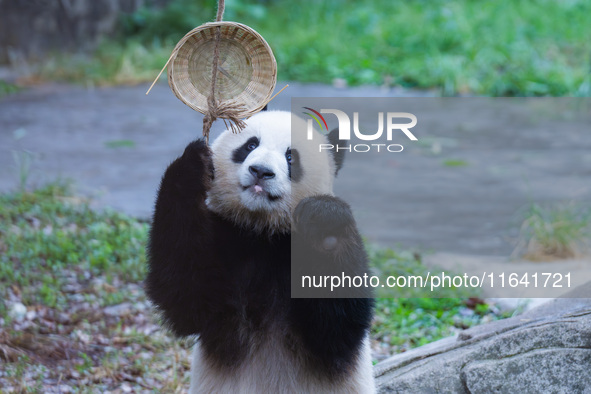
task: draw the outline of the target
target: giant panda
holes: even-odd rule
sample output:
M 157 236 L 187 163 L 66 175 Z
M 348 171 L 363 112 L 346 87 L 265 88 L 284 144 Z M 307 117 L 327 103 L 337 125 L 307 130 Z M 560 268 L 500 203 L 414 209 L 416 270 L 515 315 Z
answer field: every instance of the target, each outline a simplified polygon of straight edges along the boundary
M 163 176 L 157 196 L 148 245 L 147 293 L 168 327 L 179 337 L 197 336 L 192 358 L 190 393 L 373 393 L 374 387 L 369 341 L 373 302 L 371 298 L 290 298 L 290 284 L 292 249 L 306 260 L 321 258 L 325 262 L 367 269 L 367 257 L 349 206 L 332 194 L 333 181 L 342 164 L 342 153 L 317 153 L 318 146 L 291 134 L 291 112 L 267 111 L 251 117 L 242 133 L 223 132 L 210 147 L 201 139 L 190 143 L 182 155 L 171 163 Z M 334 140 L 336 133 L 332 132 L 328 137 L 318 133 L 314 137 Z

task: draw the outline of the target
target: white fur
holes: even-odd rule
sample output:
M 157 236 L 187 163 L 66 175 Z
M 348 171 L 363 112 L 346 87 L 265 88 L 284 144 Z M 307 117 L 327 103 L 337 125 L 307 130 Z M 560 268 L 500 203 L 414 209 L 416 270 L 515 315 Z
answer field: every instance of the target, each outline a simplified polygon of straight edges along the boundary
M 247 127 L 236 135 L 227 130 L 220 135 L 212 145 L 215 178 L 211 189 L 208 194 L 207 204 L 210 209 L 244 227 L 258 231 L 279 232 L 288 233 L 291 228 L 291 213 L 299 201 L 306 197 L 319 194 L 332 194 L 334 167 L 334 163 L 326 152 L 322 153 L 317 151 L 319 141 L 326 138 L 318 133 L 316 141 L 308 141 L 305 137 L 305 120 L 294 116 L 293 121 L 303 133 L 291 134 L 292 116 L 290 112 L 278 111 L 270 111 L 257 114 L 247 121 Z M 276 174 L 274 178 L 266 182 L 265 195 L 255 195 L 251 188 L 243 189 L 252 183 L 252 177 L 249 172 L 249 165 L 266 165 Z M 300 160 L 305 174 L 301 182 L 290 182 L 285 154 L 288 148 L 297 149 L 300 155 Z M 250 153 L 244 162 L 237 164 L 232 161 L 233 151 L 254 136 L 258 137 L 261 145 Z M 266 193 L 281 197 L 273 202 L 265 197 Z
M 198 343 L 194 346 L 191 370 L 190 394 L 208 393 L 328 393 L 371 394 L 375 392 L 370 346 L 368 336 L 364 339 L 356 366 L 351 375 L 344 379 L 335 383 L 329 383 L 317 379 L 302 367 L 303 363 L 294 356 L 293 352 L 286 349 L 282 342 L 283 338 L 279 335 L 266 342 L 250 355 L 249 361 L 244 363 L 236 370 L 231 373 L 222 372 L 208 363 Z

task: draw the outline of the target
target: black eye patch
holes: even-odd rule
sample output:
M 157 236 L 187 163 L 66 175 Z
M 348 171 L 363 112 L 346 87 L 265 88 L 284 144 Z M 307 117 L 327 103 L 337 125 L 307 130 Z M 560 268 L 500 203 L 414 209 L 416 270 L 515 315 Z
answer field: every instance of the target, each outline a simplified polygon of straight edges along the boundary
M 304 172 L 301 163 L 299 153 L 296 149 L 288 149 L 286 153 L 286 158 L 289 153 L 291 156 L 291 162 L 288 161 L 288 174 L 291 181 L 298 182 L 302 179 Z
M 259 139 L 256 137 L 251 137 L 241 146 L 233 151 L 232 158 L 233 163 L 243 163 L 249 154 L 255 149 L 259 146 Z

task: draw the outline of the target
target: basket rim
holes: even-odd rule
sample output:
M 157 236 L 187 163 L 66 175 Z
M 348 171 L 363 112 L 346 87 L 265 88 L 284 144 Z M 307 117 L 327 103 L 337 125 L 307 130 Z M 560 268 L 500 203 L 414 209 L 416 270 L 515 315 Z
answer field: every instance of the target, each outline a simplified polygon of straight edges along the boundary
M 208 22 L 197 27 L 188 32 L 176 45 L 172 53 L 167 72 L 169 86 L 177 98 L 178 98 L 185 104 L 191 108 L 205 115 L 208 110 L 207 106 L 200 107 L 184 97 L 181 92 L 177 89 L 175 80 L 178 79 L 178 75 L 184 75 L 184 73 L 175 72 L 174 63 L 177 57 L 180 48 L 184 46 L 190 38 L 201 31 L 217 27 L 228 26 L 232 26 L 237 27 L 242 30 L 253 36 L 263 45 L 264 49 L 269 55 L 271 62 L 272 73 L 265 79 L 271 82 L 265 97 L 261 101 L 258 106 L 245 110 L 239 113 L 239 118 L 247 118 L 262 110 L 270 100 L 276 86 L 277 78 L 277 63 L 273 52 L 271 48 L 264 38 L 254 29 L 244 24 L 231 21 L 222 21 L 218 22 Z M 233 99 L 223 100 L 226 101 L 233 101 Z M 207 100 L 206 96 L 200 93 Z M 221 118 L 226 118 L 222 115 Z

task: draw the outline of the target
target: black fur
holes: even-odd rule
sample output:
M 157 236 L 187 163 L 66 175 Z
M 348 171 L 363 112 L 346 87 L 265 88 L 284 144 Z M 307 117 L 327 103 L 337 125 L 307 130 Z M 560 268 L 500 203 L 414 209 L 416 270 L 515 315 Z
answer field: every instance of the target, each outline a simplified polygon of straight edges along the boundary
M 362 275 L 368 271 L 367 257 L 350 208 L 345 202 L 333 196 L 320 195 L 303 199 L 298 205 L 294 213 L 294 224 L 295 230 L 292 234 L 292 263 L 295 267 L 292 271 L 292 286 L 300 286 L 301 275 L 340 275 L 344 272 L 348 276 Z M 361 287 L 336 289 L 334 293 L 328 288 L 307 289 L 307 294 L 330 298 L 295 298 L 291 300 L 290 324 L 302 338 L 304 343 L 311 351 L 321 368 L 337 375 L 349 368 L 359 349 L 359 345 L 370 326 L 373 306 L 370 289 Z M 337 241 L 330 244 L 330 249 L 325 241 L 329 236 Z
M 331 150 L 335 164 L 336 169 L 335 170 L 335 177 L 343 166 L 345 151 L 345 149 L 340 149 L 337 151 L 336 147 L 338 146 L 346 148 L 348 146 L 348 142 L 339 140 L 339 129 L 335 127 L 328 135 L 328 139 L 330 144 L 336 148 Z
M 291 149 L 292 162 L 289 166 L 289 178 L 294 182 L 299 182 L 302 178 L 304 174 L 304 171 L 301 164 L 299 152 L 295 149 Z
M 232 160 L 235 163 L 242 163 L 254 149 L 251 149 L 253 143 L 257 148 L 259 144 L 259 139 L 256 137 L 251 137 L 241 146 L 233 151 Z
M 355 361 L 363 338 L 369 327 L 372 315 L 372 301 L 368 299 L 291 299 L 290 290 L 292 245 L 305 258 L 323 258 L 340 266 L 350 266 L 365 270 L 367 258 L 348 205 L 333 196 L 310 197 L 301 202 L 296 210 L 297 229 L 293 234 L 267 236 L 239 227 L 207 209 L 205 199 L 212 177 L 211 153 L 204 141 L 198 140 L 188 145 L 184 153 L 169 166 L 162 179 L 155 207 L 148 248 L 149 269 L 146 284 L 147 294 L 161 312 L 165 322 L 178 337 L 199 334 L 202 346 L 209 360 L 222 368 L 232 368 L 246 361 L 249 346 L 264 339 L 271 328 L 283 330 L 286 347 L 300 353 L 307 362 L 311 374 L 336 380 L 349 372 Z M 317 240 L 327 236 L 337 236 L 338 246 L 331 251 L 320 248 Z M 319 229 L 308 225 L 321 217 L 330 224 Z M 323 213 L 328 212 L 338 220 L 331 219 Z

